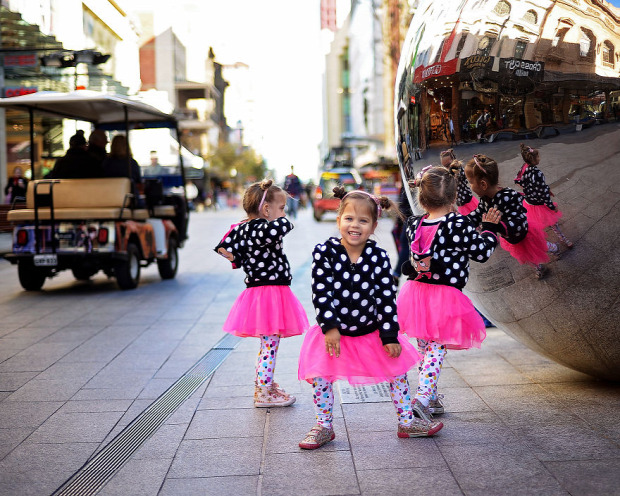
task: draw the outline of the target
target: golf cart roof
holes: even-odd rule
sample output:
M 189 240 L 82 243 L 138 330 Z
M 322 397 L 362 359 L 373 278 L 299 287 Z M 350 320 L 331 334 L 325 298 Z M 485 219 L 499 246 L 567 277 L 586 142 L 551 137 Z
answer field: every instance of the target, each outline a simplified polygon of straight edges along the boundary
M 108 130 L 119 129 L 124 129 L 126 123 L 132 128 L 160 128 L 165 127 L 172 128 L 176 127 L 177 120 L 175 116 L 144 103 L 124 96 L 98 93 L 86 90 L 81 90 L 69 93 L 47 92 L 39 92 L 21 96 L 0 99 L 0 108 L 31 109 L 36 112 L 51 114 L 56 116 L 90 122 L 96 127 Z

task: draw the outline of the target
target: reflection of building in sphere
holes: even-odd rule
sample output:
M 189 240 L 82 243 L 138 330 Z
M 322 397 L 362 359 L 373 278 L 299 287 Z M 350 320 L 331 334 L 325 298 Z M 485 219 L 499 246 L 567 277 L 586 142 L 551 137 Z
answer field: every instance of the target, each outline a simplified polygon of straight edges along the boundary
M 448 9 L 445 3 L 422 0 L 419 4 L 402 47 L 400 63 L 395 78 L 395 137 L 398 144 L 406 142 L 411 150 L 436 142 L 447 144 L 445 119 L 452 118 L 457 141 L 472 141 L 512 136 L 529 131 L 529 137 L 556 135 L 553 126 L 584 125 L 606 122 L 613 117 L 613 104 L 620 96 L 618 49 L 620 45 L 620 11 L 609 4 L 585 0 L 583 9 L 559 1 L 552 4 L 519 0 L 490 2 L 451 2 Z M 611 129 L 594 140 L 565 140 L 535 145 L 541 149 L 541 167 L 564 215 L 559 224 L 576 246 L 549 264 L 549 276 L 538 281 L 531 267 L 521 265 L 500 248 L 485 265 L 472 263 L 470 280 L 464 291 L 494 323 L 535 350 L 567 366 L 599 377 L 620 380 L 620 256 L 615 248 L 620 240 L 620 169 L 616 166 L 620 152 L 620 131 Z M 500 164 L 501 184 L 508 187 L 522 163 L 521 157 Z M 404 173 L 410 179 L 411 164 L 404 161 L 404 153 L 397 153 Z M 478 146 L 470 153 L 487 153 Z

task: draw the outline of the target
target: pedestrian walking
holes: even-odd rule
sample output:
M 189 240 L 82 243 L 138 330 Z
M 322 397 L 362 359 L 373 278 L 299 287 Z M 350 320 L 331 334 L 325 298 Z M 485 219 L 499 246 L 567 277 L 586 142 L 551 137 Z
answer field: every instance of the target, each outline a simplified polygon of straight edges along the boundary
M 301 449 L 316 449 L 334 439 L 333 418 L 333 381 L 345 380 L 352 384 L 374 384 L 389 380 L 391 397 L 398 416 L 397 436 L 402 438 L 431 436 L 443 427 L 443 423 L 414 419 L 406 372 L 416 366 L 420 358 L 415 348 L 399 334 L 394 287 L 388 253 L 368 238 L 375 232 L 382 209 L 398 209 L 386 196 L 378 198 L 366 192 L 357 190 L 347 193 L 341 186 L 333 189 L 335 197 L 341 199 L 337 220 L 340 237 L 333 237 L 314 247 L 312 270 L 312 297 L 317 317 L 317 325 L 312 326 L 304 338 L 299 361 L 299 379 L 312 383 L 314 404 L 317 423 L 299 444 Z
M 559 220 L 562 216 L 562 212 L 558 208 L 556 203 L 552 201 L 551 197 L 552 193 L 547 183 L 543 172 L 537 167 L 540 162 L 540 151 L 522 143 L 520 145 L 521 153 L 524 163 L 514 180 L 516 184 L 520 185 L 523 189 L 524 199 L 524 206 L 527 211 L 527 218 L 529 225 L 543 229 L 550 227 L 555 233 L 560 241 L 566 245 L 570 250 L 573 246 L 572 241 L 565 236 L 559 227 Z
M 448 124 L 449 126 L 450 143 L 451 147 L 452 145 L 457 146 L 458 144 L 455 137 L 455 131 L 452 117 L 450 115 Z
M 465 175 L 462 163 L 457 160 L 454 150 L 450 148 L 450 149 L 441 152 L 440 155 L 441 165 L 449 169 L 451 168 L 458 167 L 457 178 L 457 192 L 456 203 L 458 212 L 462 215 L 466 215 L 477 208 L 478 204 L 478 199 L 474 196 L 468 181 Z
M 297 175 L 294 172 L 294 166 L 291 166 L 291 173 L 285 177 L 284 189 L 288 195 L 287 200 L 287 212 L 292 218 L 296 218 L 303 189 L 301 182 Z
M 251 184 L 244 193 L 243 206 L 248 218 L 232 226 L 215 250 L 233 263 L 233 268 L 243 268 L 246 275 L 245 280 L 246 288 L 236 300 L 223 327 L 224 331 L 237 336 L 260 338 L 260 347 L 256 368 L 254 399 L 254 407 L 282 407 L 292 405 L 296 399 L 274 382 L 277 352 L 281 338 L 303 334 L 309 327 L 308 319 L 301 304 L 290 289 L 292 277 L 289 262 L 283 250 L 283 239 L 293 228 L 293 224 L 285 217 L 286 193 L 270 179 Z
M 428 167 L 417 174 L 414 186 L 417 190 L 417 202 L 424 211 L 424 215 L 413 215 L 407 219 L 406 229 L 411 249 L 411 258 L 402 271 L 409 277 L 401 289 L 397 301 L 397 309 L 401 332 L 417 340 L 418 348 L 423 358 L 418 370 L 418 385 L 412 406 L 415 416 L 428 422 L 432 420 L 432 414 L 444 414 L 444 406 L 436 390 L 446 349 L 460 349 L 479 348 L 486 336 L 485 323 L 470 300 L 462 291 L 468 279 L 470 259 L 480 263 L 488 260 L 498 243 L 497 234 L 501 215 L 495 208 L 482 215 L 482 231 L 478 233 L 465 217 L 455 212 L 454 207 L 457 193 L 456 168 L 448 169 L 442 166 Z
M 503 187 L 498 184 L 499 174 L 497 162 L 493 159 L 481 154 L 477 154 L 465 165 L 465 173 L 473 191 L 479 198 L 479 206 L 466 217 L 476 226 L 480 225 L 483 214 L 493 207 L 502 212 L 502 219 L 500 233 L 500 245 L 507 251 L 520 263 L 534 266 L 538 279 L 542 278 L 546 271 L 542 264 L 549 261 L 549 252 L 556 254 L 559 250 L 557 245 L 546 241 L 544 231 L 528 224 L 527 212 L 523 204 L 523 196 L 511 188 Z

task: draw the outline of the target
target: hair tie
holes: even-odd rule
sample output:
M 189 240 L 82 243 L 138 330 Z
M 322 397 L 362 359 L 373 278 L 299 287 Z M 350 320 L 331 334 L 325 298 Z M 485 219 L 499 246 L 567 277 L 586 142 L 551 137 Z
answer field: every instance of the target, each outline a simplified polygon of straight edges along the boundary
M 260 202 L 258 208 L 259 214 L 265 202 L 266 196 L 269 188 L 265 189 Z
M 378 198 L 371 194 L 363 190 L 352 190 L 345 194 L 342 200 L 344 200 L 349 194 L 354 193 L 361 193 L 366 195 L 370 197 L 375 203 L 377 207 L 377 210 L 378 218 L 380 218 L 382 213 L 382 208 L 380 204 L 380 200 Z
M 473 157 L 475 164 L 476 165 L 482 169 L 482 167 L 478 161 L 478 155 L 476 154 L 474 154 Z
M 528 147 L 528 151 L 531 153 L 533 153 L 534 150 L 530 147 Z

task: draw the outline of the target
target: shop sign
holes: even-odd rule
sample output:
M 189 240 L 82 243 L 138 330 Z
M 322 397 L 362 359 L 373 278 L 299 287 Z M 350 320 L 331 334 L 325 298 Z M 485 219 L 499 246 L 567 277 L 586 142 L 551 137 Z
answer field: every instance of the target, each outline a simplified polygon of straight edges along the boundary
M 29 67 L 36 66 L 38 61 L 36 56 L 33 52 L 32 54 L 6 55 L 4 57 L 4 67 Z
M 493 61 L 494 57 L 482 55 L 473 55 L 461 60 L 460 72 L 468 72 L 474 69 L 485 69 L 490 71 L 492 69 Z
M 446 62 L 431 65 L 427 67 L 421 66 L 415 70 L 414 79 L 414 83 L 419 83 L 429 78 L 450 75 L 455 73 L 458 59 L 455 58 Z
M 544 73 L 544 62 L 535 61 L 511 58 L 502 58 L 500 61 L 499 70 L 500 76 L 508 77 L 527 78 L 536 81 L 542 81 Z
M 25 95 L 34 93 L 38 91 L 38 87 L 5 87 L 3 90 L 3 97 L 7 98 Z
M 415 96 L 411 96 L 410 98 L 410 102 L 411 104 L 415 104 L 416 102 L 416 98 Z

